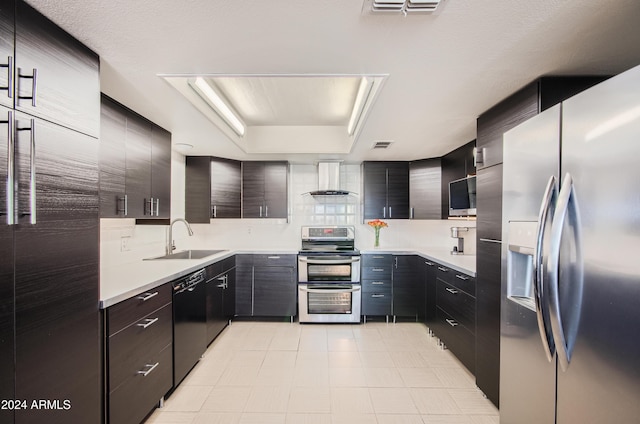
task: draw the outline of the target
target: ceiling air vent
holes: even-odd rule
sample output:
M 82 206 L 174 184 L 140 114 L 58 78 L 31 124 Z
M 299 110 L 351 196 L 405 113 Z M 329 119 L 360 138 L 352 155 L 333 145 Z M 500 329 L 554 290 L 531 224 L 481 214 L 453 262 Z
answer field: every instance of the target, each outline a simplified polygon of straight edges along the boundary
M 372 149 L 386 149 L 394 142 L 392 141 L 376 141 L 373 146 Z
M 363 12 L 386 13 L 392 12 L 405 14 L 421 12 L 424 13 L 431 13 L 436 11 L 442 0 L 365 0 L 363 7 Z

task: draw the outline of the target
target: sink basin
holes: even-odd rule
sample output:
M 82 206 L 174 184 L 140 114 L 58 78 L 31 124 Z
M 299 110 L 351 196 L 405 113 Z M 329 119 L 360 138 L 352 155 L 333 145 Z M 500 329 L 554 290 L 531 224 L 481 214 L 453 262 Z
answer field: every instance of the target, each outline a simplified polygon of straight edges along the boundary
M 202 259 L 215 254 L 226 251 L 221 249 L 219 250 L 188 250 L 184 251 L 176 252 L 170 254 L 152 258 L 148 258 L 144 260 L 151 260 L 174 259 Z

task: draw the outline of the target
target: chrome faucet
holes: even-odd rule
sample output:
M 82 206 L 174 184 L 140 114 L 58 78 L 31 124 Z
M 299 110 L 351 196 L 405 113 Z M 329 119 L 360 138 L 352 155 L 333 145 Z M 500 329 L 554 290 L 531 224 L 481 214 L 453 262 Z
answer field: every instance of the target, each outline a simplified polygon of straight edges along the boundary
M 186 226 L 188 231 L 189 236 L 193 236 L 193 232 L 190 226 L 190 225 L 185 219 L 181 218 L 176 218 L 170 223 L 168 237 L 168 241 L 166 247 L 166 254 L 168 255 L 172 253 L 172 251 L 176 249 L 175 244 L 173 240 L 172 233 L 172 229 L 174 224 L 179 221 L 183 222 Z

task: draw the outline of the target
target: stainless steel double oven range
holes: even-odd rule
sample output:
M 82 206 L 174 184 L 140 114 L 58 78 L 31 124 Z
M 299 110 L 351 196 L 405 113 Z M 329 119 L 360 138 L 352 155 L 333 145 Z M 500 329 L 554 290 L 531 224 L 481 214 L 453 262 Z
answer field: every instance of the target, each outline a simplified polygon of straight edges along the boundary
M 355 247 L 355 230 L 353 226 L 303 226 L 301 230 L 302 247 L 298 255 L 298 288 L 299 322 L 304 323 L 359 323 L 361 312 L 360 253 Z

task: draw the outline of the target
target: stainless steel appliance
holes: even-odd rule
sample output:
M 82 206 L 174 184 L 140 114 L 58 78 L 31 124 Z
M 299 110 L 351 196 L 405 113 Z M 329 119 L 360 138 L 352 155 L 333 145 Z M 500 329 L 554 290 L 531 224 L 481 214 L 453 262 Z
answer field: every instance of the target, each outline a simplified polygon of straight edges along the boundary
M 174 388 L 179 384 L 198 361 L 206 350 L 207 342 L 206 305 L 205 269 L 197 271 L 172 282 L 173 292 L 174 338 L 173 342 L 174 354 Z
M 361 306 L 360 263 L 360 253 L 355 247 L 355 231 L 353 226 L 304 226 L 301 231 L 302 247 L 298 255 L 298 299 L 299 319 L 301 323 L 317 322 L 328 323 L 360 323 Z
M 604 82 L 542 113 L 508 132 L 504 136 L 502 284 L 500 396 L 501 424 L 573 424 L 637 422 L 640 412 L 640 342 L 638 335 L 640 324 L 640 266 L 638 261 L 640 198 L 638 192 L 640 143 L 640 66 Z

